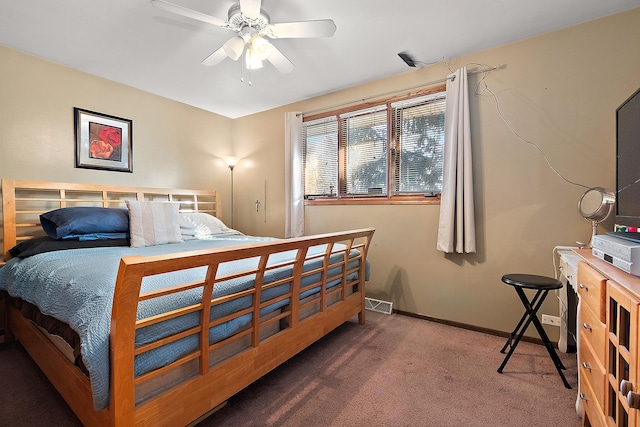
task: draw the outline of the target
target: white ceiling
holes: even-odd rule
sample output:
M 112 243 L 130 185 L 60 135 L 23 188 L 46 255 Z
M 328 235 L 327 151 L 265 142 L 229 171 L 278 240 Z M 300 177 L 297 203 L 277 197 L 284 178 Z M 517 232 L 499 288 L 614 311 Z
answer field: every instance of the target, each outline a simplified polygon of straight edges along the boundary
M 580 23 L 640 6 L 640 0 L 317 0 L 263 0 L 262 7 L 270 16 L 272 23 L 332 18 L 338 28 L 333 38 L 313 39 L 278 39 L 271 42 L 297 66 L 292 73 L 283 75 L 267 62 L 263 69 L 251 72 L 252 85 L 241 81 L 241 61 L 226 59 L 218 66 L 206 67 L 199 63 L 235 34 L 231 31 L 175 15 L 154 7 L 146 0 L 0 0 L 0 44 L 30 54 L 82 71 L 232 118 L 236 118 L 407 71 L 407 66 L 396 54 L 407 50 L 417 61 L 432 62 L 443 57 L 449 59 Z M 236 0 L 170 0 L 175 3 L 226 20 L 228 9 Z

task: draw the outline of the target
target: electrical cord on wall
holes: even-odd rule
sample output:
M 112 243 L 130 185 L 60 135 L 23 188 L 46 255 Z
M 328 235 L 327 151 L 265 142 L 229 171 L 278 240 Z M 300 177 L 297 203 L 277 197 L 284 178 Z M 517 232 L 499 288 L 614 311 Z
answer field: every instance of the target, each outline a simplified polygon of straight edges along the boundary
M 542 156 L 549 167 L 556 175 L 567 183 L 587 189 L 592 188 L 590 187 L 570 180 L 561 174 L 552 163 L 546 154 L 536 143 L 521 136 L 504 115 L 501 110 L 499 101 L 496 95 L 489 87 L 486 81 L 487 78 L 493 70 L 492 68 L 485 64 L 474 62 L 466 63 L 464 66 L 475 65 L 487 70 L 477 74 L 480 76 L 473 95 L 480 96 L 485 96 L 484 93 L 488 93 L 494 101 L 497 113 L 500 118 L 515 137 L 519 140 L 534 147 Z M 453 72 L 449 64 L 443 57 L 441 62 L 445 64 L 449 71 Z
M 559 177 L 568 183 L 577 186 L 587 189 L 591 188 L 591 187 L 572 181 L 565 177 L 555 168 L 546 154 L 537 144 L 531 141 L 524 138 L 520 135 L 518 133 L 504 116 L 502 112 L 497 98 L 494 92 L 484 83 L 484 90 L 490 94 L 494 100 L 498 114 L 503 121 L 514 135 L 523 142 L 531 145 L 540 152 L 550 169 Z M 483 95 L 480 93 L 475 93 L 479 96 Z
M 539 145 L 532 141 L 521 136 L 518 132 L 505 116 L 500 107 L 500 103 L 496 94 L 491 89 L 487 83 L 486 80 L 490 74 L 494 69 L 482 63 L 470 62 L 464 66 L 476 65 L 485 71 L 478 73 L 479 76 L 474 93 L 477 96 L 486 96 L 485 93 L 488 93 L 494 101 L 496 110 L 498 115 L 513 135 L 519 140 L 534 147 L 540 153 L 550 169 L 560 178 L 569 184 L 583 188 L 588 190 L 592 187 L 573 181 L 567 178 L 554 166 L 549 158 Z M 450 72 L 454 72 L 444 57 L 442 61 Z M 586 245 L 581 242 L 576 242 L 579 248 Z

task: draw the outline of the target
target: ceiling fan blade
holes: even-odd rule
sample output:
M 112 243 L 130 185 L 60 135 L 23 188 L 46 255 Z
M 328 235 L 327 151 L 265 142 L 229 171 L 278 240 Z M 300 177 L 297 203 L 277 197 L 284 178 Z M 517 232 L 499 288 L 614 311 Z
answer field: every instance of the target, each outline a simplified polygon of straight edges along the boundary
M 333 36 L 336 30 L 336 26 L 333 20 L 329 19 L 323 20 L 305 21 L 273 24 L 266 28 L 266 35 L 272 38 L 301 38 L 324 37 L 329 37 Z
M 245 42 L 243 38 L 239 36 L 232 38 L 225 42 L 222 48 L 229 58 L 235 61 L 239 59 L 243 52 L 245 46 Z
M 260 15 L 261 4 L 261 0 L 240 0 L 240 6 L 242 14 L 251 19 L 257 19 Z
M 183 16 L 217 26 L 223 27 L 227 27 L 227 22 L 209 15 L 185 7 L 163 0 L 150 0 L 150 3 L 154 6 L 160 9 Z
M 202 61 L 201 64 L 207 66 L 213 66 L 218 64 L 228 56 L 223 47 L 221 47 L 218 49 Z
M 290 73 L 295 68 L 293 63 L 286 58 L 276 47 L 272 45 L 271 53 L 269 57 L 267 58 L 270 63 L 279 71 L 284 74 Z

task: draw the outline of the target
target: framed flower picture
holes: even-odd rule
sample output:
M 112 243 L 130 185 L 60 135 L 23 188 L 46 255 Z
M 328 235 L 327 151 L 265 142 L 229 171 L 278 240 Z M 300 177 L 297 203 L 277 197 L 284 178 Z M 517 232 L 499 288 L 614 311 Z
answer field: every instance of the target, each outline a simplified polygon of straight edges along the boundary
M 78 108 L 74 108 L 74 115 L 76 150 L 76 168 L 82 168 L 99 169 L 124 172 L 133 172 L 132 161 L 132 120 L 115 117 Z

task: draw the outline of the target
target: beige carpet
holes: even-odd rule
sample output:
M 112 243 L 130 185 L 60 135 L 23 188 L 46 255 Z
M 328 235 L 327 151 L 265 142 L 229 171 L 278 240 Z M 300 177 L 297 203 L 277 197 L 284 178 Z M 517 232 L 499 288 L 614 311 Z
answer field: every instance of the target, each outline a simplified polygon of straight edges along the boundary
M 580 418 L 575 411 L 577 372 L 575 355 L 559 354 L 567 368 L 565 375 L 574 389 L 565 388 L 543 346 L 522 341 L 501 375 L 496 372 L 504 356 L 498 352 L 504 343 L 502 338 L 399 315 L 389 315 L 367 312 L 367 325 L 361 326 L 354 321 L 347 323 L 296 357 L 233 397 L 224 408 L 202 422 L 200 426 L 542 426 L 581 426 Z M 0 346 L 0 426 L 28 426 L 37 425 L 76 426 L 79 422 L 18 345 Z

